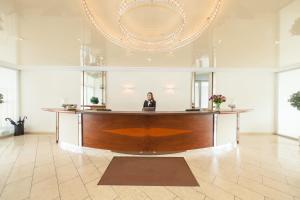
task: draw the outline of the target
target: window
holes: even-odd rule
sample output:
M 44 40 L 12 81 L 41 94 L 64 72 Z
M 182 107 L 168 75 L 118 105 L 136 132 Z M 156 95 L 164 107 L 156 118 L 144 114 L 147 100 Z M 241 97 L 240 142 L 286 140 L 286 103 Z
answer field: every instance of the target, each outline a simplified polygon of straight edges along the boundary
M 5 134 L 10 133 L 13 131 L 13 127 L 7 122 L 4 119 L 8 117 L 14 119 L 12 120 L 16 120 L 18 116 L 18 71 L 16 70 L 9 69 L 0 67 L 0 93 L 3 95 L 4 99 L 4 103 L 0 104 L 0 136 Z
M 106 86 L 106 73 L 104 72 L 84 72 L 84 89 L 83 94 L 84 96 L 83 101 L 85 106 L 90 105 L 91 105 L 91 98 L 93 97 L 97 97 L 99 101 L 99 105 L 101 105 L 105 106 L 106 102 L 106 96 L 105 90 Z
M 278 134 L 298 139 L 300 136 L 300 125 L 299 121 L 300 117 L 300 111 L 296 108 L 291 106 L 289 100 L 293 93 L 297 93 L 300 89 L 300 69 L 296 69 L 292 70 L 278 73 L 278 79 L 277 88 L 278 86 L 277 105 L 277 132 Z
M 200 74 L 194 73 L 193 90 L 194 95 L 193 100 L 193 104 L 195 105 L 195 109 L 196 108 L 206 109 L 209 108 L 209 97 L 211 92 L 210 85 L 211 74 Z

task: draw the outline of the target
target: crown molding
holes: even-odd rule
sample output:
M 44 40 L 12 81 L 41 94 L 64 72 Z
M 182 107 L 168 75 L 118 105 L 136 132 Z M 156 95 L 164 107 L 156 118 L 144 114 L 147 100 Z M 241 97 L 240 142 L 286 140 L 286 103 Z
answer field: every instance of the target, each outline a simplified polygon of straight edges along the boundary
M 9 62 L 3 61 L 0 60 L 0 67 L 7 68 L 8 69 L 21 70 L 21 67 L 15 64 Z
M 300 69 L 300 63 L 297 63 L 293 64 L 282 67 L 276 71 L 278 72 L 276 73 L 281 73 L 295 70 Z
M 95 72 L 100 71 L 104 71 L 111 72 L 109 71 L 127 72 L 131 71 L 144 72 L 197 72 L 201 73 L 222 72 L 267 72 L 274 73 L 278 71 L 278 69 L 269 67 L 267 68 L 254 67 L 252 68 L 232 68 L 228 67 L 210 68 L 185 67 L 137 67 L 115 66 L 84 66 L 86 67 L 78 66 L 27 66 L 21 68 L 21 71 L 93 71 Z

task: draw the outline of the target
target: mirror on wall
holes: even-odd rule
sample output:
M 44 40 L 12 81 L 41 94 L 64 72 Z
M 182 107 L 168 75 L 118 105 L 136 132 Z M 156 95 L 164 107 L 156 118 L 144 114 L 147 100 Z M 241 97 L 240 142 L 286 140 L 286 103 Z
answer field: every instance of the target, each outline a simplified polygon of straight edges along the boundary
M 106 107 L 106 72 L 92 72 L 87 71 L 83 72 L 83 108 L 86 109 L 105 109 Z
M 192 77 L 192 107 L 197 108 L 204 109 L 208 109 L 211 107 L 211 103 L 209 101 L 210 96 L 212 95 L 213 87 L 213 73 L 205 73 L 193 72 Z

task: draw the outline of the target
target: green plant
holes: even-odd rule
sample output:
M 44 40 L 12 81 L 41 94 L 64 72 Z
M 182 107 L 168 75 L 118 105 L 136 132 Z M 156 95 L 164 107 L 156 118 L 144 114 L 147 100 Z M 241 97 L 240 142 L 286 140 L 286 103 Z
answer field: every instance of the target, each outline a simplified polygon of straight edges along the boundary
M 0 104 L 4 103 L 3 97 L 4 99 L 3 94 L 0 93 Z
M 295 93 L 292 95 L 291 96 L 289 100 L 290 103 L 292 104 L 290 105 L 296 108 L 300 111 L 300 91 L 296 92 L 298 93 Z
M 99 101 L 98 97 L 92 97 L 90 100 L 91 103 L 94 104 L 98 104 L 99 102 Z

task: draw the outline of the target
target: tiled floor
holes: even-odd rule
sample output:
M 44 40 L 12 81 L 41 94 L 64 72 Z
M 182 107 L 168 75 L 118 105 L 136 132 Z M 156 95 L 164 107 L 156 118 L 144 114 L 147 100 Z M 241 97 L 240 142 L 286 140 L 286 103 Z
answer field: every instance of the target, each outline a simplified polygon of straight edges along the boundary
M 297 142 L 275 136 L 242 136 L 240 145 L 236 148 L 229 146 L 192 151 L 170 156 L 184 156 L 189 164 L 201 187 L 153 187 L 97 186 L 99 179 L 113 156 L 119 154 L 98 150 L 88 150 L 83 153 L 73 153 L 62 150 L 55 144 L 53 136 L 39 135 L 27 135 L 23 137 L 15 137 L 0 139 L 0 200 L 6 199 L 11 200 L 17 199 L 56 200 L 60 199 L 83 200 L 93 199 L 108 200 L 199 200 L 218 199 L 222 200 L 233 199 L 258 200 L 262 199 L 293 200 L 300 200 L 300 149 Z

